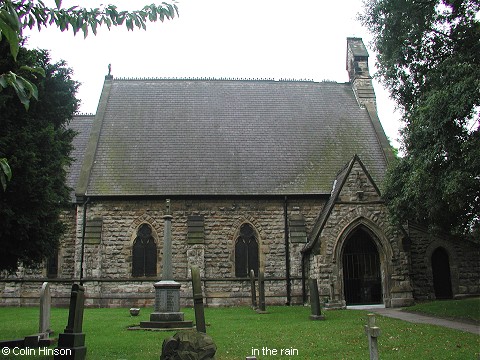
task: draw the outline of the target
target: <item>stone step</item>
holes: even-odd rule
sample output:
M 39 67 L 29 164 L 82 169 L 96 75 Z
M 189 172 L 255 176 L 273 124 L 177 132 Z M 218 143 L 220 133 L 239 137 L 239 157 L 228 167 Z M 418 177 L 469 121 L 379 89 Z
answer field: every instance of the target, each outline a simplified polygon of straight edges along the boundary
M 162 328 L 169 329 L 173 328 L 178 329 L 183 328 L 187 329 L 189 328 L 193 328 L 193 321 L 144 321 L 140 322 L 140 328 Z

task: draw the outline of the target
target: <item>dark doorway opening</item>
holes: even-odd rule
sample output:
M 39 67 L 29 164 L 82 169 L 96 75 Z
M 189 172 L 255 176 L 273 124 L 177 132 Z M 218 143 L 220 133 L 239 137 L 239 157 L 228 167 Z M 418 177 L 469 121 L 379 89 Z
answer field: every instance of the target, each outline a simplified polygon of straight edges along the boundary
M 439 246 L 432 254 L 432 260 L 431 258 L 434 289 L 436 299 L 451 299 L 453 296 L 452 291 L 449 258 L 447 251 L 443 248 Z
M 345 300 L 347 305 L 378 304 L 382 304 L 382 289 L 379 254 L 375 243 L 370 235 L 366 230 L 359 228 L 352 232 L 347 239 L 345 245 L 343 253 L 343 265 L 344 287 Z

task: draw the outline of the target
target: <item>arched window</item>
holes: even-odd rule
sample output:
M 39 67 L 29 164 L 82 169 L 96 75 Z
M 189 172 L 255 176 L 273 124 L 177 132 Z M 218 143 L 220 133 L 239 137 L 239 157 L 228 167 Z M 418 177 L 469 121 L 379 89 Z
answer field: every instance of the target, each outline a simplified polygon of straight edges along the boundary
M 138 229 L 136 237 L 133 244 L 132 259 L 132 276 L 136 277 L 147 276 L 157 276 L 157 246 L 154 239 L 150 225 L 146 224 L 142 224 Z
M 58 274 L 58 256 L 59 254 L 58 249 L 55 249 L 51 256 L 47 258 L 47 278 L 57 278 Z
M 258 242 L 256 237 L 254 228 L 249 224 L 243 224 L 240 228 L 240 232 L 235 244 L 235 277 L 248 277 L 250 270 L 254 270 L 255 275 L 258 275 L 259 263 L 259 259 Z

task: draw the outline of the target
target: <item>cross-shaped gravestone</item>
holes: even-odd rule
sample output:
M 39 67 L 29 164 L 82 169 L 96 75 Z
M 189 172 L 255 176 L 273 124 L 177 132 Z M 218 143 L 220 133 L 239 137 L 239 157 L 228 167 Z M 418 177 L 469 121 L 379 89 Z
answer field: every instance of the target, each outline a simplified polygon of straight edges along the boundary
M 51 300 L 51 296 L 48 282 L 44 282 L 41 289 L 40 296 L 40 303 L 39 326 L 39 334 L 41 339 L 48 339 L 51 332 L 50 327 L 50 316 Z
M 368 337 L 369 343 L 370 360 L 379 360 L 378 349 L 377 337 L 380 336 L 380 329 L 375 324 L 375 315 L 373 314 L 368 314 L 367 317 L 367 325 L 365 325 L 365 332 Z
M 206 333 L 206 328 L 204 310 L 202 290 L 201 284 L 200 271 L 197 266 L 193 266 L 191 269 L 193 294 L 195 314 L 196 326 L 196 330 L 199 332 Z
M 258 308 L 257 307 L 256 291 L 255 284 L 255 274 L 253 269 L 251 270 L 250 271 L 250 277 L 251 289 L 252 307 L 254 309 Z

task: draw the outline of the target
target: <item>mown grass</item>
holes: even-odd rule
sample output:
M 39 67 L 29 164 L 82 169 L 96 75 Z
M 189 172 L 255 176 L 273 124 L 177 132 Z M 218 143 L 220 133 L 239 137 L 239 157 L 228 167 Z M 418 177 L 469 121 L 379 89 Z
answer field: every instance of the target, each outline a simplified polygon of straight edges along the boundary
M 458 300 L 448 300 L 424 302 L 411 307 L 406 308 L 405 311 L 414 312 L 446 318 L 452 319 L 456 319 L 479 323 L 480 321 L 480 298 L 468 298 L 470 299 Z
M 260 352 L 259 359 L 368 359 L 368 344 L 364 329 L 367 311 L 354 310 L 326 311 L 326 321 L 309 321 L 310 308 L 306 307 L 291 307 L 267 307 L 269 314 L 258 314 L 248 307 L 210 308 L 205 309 L 207 332 L 217 344 L 217 360 L 242 360 L 256 349 Z M 379 341 L 380 358 L 385 359 L 477 359 L 480 355 L 480 336 L 431 325 L 413 324 L 398 320 L 377 316 L 377 324 L 381 330 Z M 143 308 L 139 317 L 130 317 L 128 309 L 86 309 L 84 316 L 84 329 L 89 360 L 104 359 L 158 359 L 163 339 L 172 336 L 175 332 L 130 331 L 127 327 L 148 319 L 152 309 Z M 0 339 L 9 339 L 20 337 L 36 332 L 38 325 L 38 308 L 0 308 Z M 51 324 L 56 336 L 63 331 L 67 321 L 68 309 L 52 309 Z M 298 350 L 298 355 L 280 355 L 281 349 Z M 186 319 L 194 319 L 193 309 L 183 309 Z M 277 350 L 278 355 L 261 355 L 265 348 Z M 22 357 L 4 357 L 0 359 L 17 359 Z M 36 359 L 43 359 L 37 355 Z

